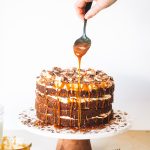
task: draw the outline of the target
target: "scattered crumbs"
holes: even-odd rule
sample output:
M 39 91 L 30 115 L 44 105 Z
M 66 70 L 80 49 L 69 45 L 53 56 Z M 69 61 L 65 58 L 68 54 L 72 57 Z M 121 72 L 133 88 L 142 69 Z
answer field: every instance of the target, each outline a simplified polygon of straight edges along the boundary
M 124 115 L 128 115 L 128 113 L 124 112 Z
M 26 110 L 25 110 L 20 113 L 19 114 L 19 119 L 22 124 L 26 126 L 31 128 L 35 128 L 42 131 L 46 131 L 52 133 L 70 133 L 74 134 L 78 133 L 83 134 L 97 134 L 107 132 L 116 132 L 120 130 L 129 126 L 129 122 L 128 115 L 126 112 L 122 112 L 121 110 L 114 111 L 114 119 L 109 123 L 111 124 L 107 124 L 104 126 L 96 127 L 88 129 L 83 129 L 79 130 L 77 129 L 73 129 L 73 130 L 69 128 L 56 128 L 52 125 L 48 125 L 38 119 L 37 119 L 35 111 L 35 109 L 31 108 Z

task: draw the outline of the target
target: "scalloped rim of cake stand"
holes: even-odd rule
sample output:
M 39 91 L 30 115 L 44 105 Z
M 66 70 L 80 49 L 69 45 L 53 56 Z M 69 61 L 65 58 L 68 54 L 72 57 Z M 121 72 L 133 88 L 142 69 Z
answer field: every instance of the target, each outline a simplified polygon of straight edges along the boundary
M 23 110 L 22 113 L 19 114 L 19 123 L 22 128 L 30 132 L 31 133 L 36 134 L 42 136 L 54 138 L 61 139 L 72 139 L 81 140 L 92 139 L 108 137 L 114 136 L 125 132 L 131 127 L 131 121 L 129 118 L 128 114 L 125 113 L 125 112 L 118 110 L 115 111 L 115 115 L 117 116 L 117 115 L 121 116 L 123 121 L 115 122 L 111 123 L 111 125 L 107 125 L 106 128 L 100 129 L 93 129 L 88 132 L 79 132 L 81 131 L 74 132 L 73 130 L 65 129 L 61 129 L 61 131 L 57 129 L 57 131 L 53 126 L 49 126 L 45 128 L 40 128 L 30 125 L 30 126 L 23 123 L 21 122 L 26 120 L 21 116 L 22 114 L 26 115 L 31 118 L 37 120 L 35 113 L 35 110 L 32 108 L 28 108 L 30 109 Z M 30 110 L 34 110 L 33 111 L 34 114 L 31 114 Z M 124 115 L 125 114 L 127 115 Z M 27 118 L 26 119 L 27 121 Z

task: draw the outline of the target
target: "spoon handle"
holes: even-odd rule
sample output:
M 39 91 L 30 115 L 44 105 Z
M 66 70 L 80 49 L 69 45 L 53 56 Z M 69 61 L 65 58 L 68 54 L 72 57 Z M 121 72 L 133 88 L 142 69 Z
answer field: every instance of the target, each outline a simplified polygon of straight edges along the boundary
M 83 37 L 86 38 L 86 29 L 87 19 L 84 19 L 84 23 L 83 32 Z M 88 2 L 85 7 L 85 15 L 91 7 L 92 6 L 92 2 Z
M 85 7 L 85 15 L 87 13 L 90 8 L 91 8 L 92 2 L 87 2 L 86 6 Z

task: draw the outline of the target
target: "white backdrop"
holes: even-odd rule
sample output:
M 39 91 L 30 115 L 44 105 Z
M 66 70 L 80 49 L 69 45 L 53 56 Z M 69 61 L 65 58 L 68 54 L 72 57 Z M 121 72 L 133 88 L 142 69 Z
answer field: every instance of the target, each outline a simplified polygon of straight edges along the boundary
M 75 0 L 24 0 L 1 0 L 0 3 L 0 81 L 0 101 L 5 107 L 5 129 L 18 128 L 17 123 L 17 114 L 20 110 L 29 106 L 34 106 L 35 92 L 35 80 L 42 69 L 52 68 L 53 66 L 70 67 L 77 66 L 77 60 L 73 53 L 72 47 L 75 40 L 77 38 L 81 35 L 83 23 L 76 15 L 74 8 L 74 4 Z M 114 5 L 98 14 L 96 17 L 88 21 L 87 32 L 88 36 L 92 39 L 92 46 L 90 50 L 83 59 L 82 64 L 82 68 L 86 68 L 91 67 L 103 70 L 113 76 L 116 84 L 115 97 L 115 101 L 114 106 L 127 111 L 133 119 L 133 129 L 150 129 L 150 58 L 150 0 L 119 0 Z

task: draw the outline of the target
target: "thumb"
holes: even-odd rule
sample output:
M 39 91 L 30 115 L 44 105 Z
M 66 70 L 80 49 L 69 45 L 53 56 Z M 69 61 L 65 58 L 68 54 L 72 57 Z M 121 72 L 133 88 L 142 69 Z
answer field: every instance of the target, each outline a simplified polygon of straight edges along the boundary
M 117 1 L 118 0 L 98 0 L 95 5 L 95 6 L 92 7 L 85 15 L 85 19 L 89 19 L 96 15 L 97 13 L 103 9 L 108 7 L 113 4 L 113 3 Z

